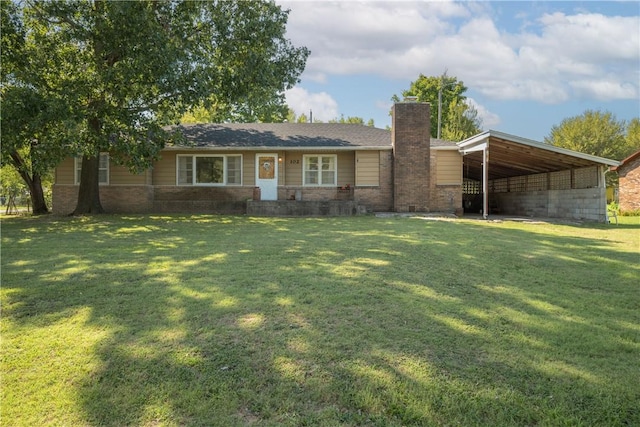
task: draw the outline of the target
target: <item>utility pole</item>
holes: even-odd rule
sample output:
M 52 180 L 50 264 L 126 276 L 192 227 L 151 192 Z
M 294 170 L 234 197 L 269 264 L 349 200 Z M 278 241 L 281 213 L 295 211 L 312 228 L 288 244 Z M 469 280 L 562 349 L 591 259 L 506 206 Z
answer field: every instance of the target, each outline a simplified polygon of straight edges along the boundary
M 440 86 L 438 92 L 438 111 L 437 134 L 437 139 L 441 139 L 441 131 L 442 99 L 442 92 L 445 86 L 447 86 L 454 83 L 455 82 L 450 82 L 449 84 L 445 85 L 445 81 L 447 73 L 446 69 L 441 77 L 441 81 Z
M 437 139 L 441 139 L 441 119 L 442 99 L 442 94 L 443 86 L 442 81 L 438 91 L 438 111 L 437 132 Z

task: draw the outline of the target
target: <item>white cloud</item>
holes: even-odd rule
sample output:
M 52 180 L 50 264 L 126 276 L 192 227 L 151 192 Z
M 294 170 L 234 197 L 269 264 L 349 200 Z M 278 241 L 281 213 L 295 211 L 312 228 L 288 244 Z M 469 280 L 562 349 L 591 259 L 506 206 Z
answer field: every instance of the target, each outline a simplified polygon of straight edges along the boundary
M 501 122 L 500 117 L 496 114 L 488 110 L 487 108 L 480 104 L 472 98 L 467 98 L 466 100 L 467 104 L 475 108 L 478 113 L 478 117 L 482 120 L 482 128 L 486 130 L 491 129 L 495 129 Z
M 606 80 L 580 80 L 571 82 L 570 84 L 576 94 L 583 98 L 598 99 L 596 100 L 605 101 L 611 99 L 635 99 L 639 97 L 638 88 L 630 83 L 620 82 L 613 78 Z
M 338 117 L 338 104 L 330 95 L 325 92 L 315 93 L 309 93 L 307 90 L 300 87 L 295 87 L 285 92 L 286 101 L 289 107 L 295 112 L 297 116 L 304 114 L 308 117 L 311 110 L 312 111 L 314 120 L 319 120 L 325 122 Z
M 413 81 L 421 74 L 438 75 L 446 69 L 469 87 L 492 99 L 513 100 L 531 100 L 547 103 L 561 103 L 574 96 L 600 100 L 630 99 L 639 97 L 640 17 L 607 16 L 595 13 L 548 13 L 535 16 L 527 13 L 527 24 L 517 29 L 498 28 L 490 3 L 424 2 L 282 2 L 283 7 L 291 8 L 287 35 L 297 45 L 307 46 L 311 51 L 303 78 L 325 83 L 330 75 L 372 74 Z

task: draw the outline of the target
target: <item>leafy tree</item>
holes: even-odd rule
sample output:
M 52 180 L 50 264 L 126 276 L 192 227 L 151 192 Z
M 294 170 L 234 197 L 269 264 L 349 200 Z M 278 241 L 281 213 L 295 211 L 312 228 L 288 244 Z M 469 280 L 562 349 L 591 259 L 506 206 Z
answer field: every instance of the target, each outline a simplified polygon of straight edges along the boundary
M 340 119 L 335 119 L 329 120 L 329 123 L 333 123 L 354 124 L 358 124 L 365 125 L 365 122 L 363 118 L 355 116 L 349 116 L 345 118 L 344 115 L 341 115 Z M 374 121 L 373 119 L 369 119 L 366 124 L 367 126 L 374 127 Z
M 457 142 L 478 134 L 480 131 L 481 119 L 478 118 L 478 113 L 476 108 L 463 102 L 461 104 L 458 100 L 454 100 L 449 106 L 447 115 L 448 121 L 442 130 L 441 137 L 446 140 Z
M 278 93 L 269 94 L 261 88 L 256 88 L 256 92 L 261 91 L 264 93 L 255 93 L 251 95 L 251 101 L 247 100 L 239 100 L 235 106 L 225 106 L 215 102 L 215 99 L 208 108 L 202 102 L 191 108 L 181 117 L 180 122 L 184 124 L 207 123 L 220 123 L 224 122 L 245 123 L 261 122 L 262 123 L 278 123 L 283 122 L 288 119 L 291 111 L 286 104 L 285 97 Z
M 7 163 L 2 165 L 0 169 L 0 196 L 5 204 L 8 201 L 10 196 L 13 196 L 16 203 L 23 204 L 26 202 L 23 197 L 25 194 L 33 204 L 33 198 L 25 181 L 16 168 L 12 165 Z M 50 172 L 40 176 L 43 190 L 43 196 L 45 200 L 45 204 L 49 205 L 51 201 L 51 190 L 53 182 L 53 174 Z
M 10 86 L 4 86 L 1 92 L 1 98 L 3 107 L 0 123 L 3 132 L 2 143 L 2 163 L 13 167 L 23 180 L 29 192 L 34 214 L 43 214 L 48 213 L 48 209 L 43 188 L 43 177 L 49 174 L 52 169 L 64 156 L 66 152 L 63 143 L 63 137 L 67 132 L 64 121 L 59 118 L 65 114 L 58 111 L 54 102 L 43 98 L 31 88 Z
M 553 145 L 588 154 L 616 160 L 621 160 L 638 149 L 638 129 L 640 125 L 640 119 L 631 120 L 628 129 L 624 121 L 620 121 L 610 112 L 587 110 L 581 115 L 564 119 L 560 124 L 552 127 L 549 136 L 545 137 L 544 142 Z
M 402 97 L 415 96 L 418 102 L 428 102 L 431 106 L 431 136 L 435 138 L 438 134 L 438 114 L 439 96 L 441 90 L 441 137 L 455 141 L 463 140 L 480 132 L 482 123 L 475 109 L 466 103 L 466 98 L 463 94 L 467 91 L 467 87 L 455 77 L 445 75 L 439 76 L 432 76 L 428 77 L 421 74 L 416 81 L 411 82 L 409 89 L 402 91 Z M 402 98 L 393 94 L 392 101 L 399 102 Z
M 186 112 L 182 116 L 179 121 L 182 124 L 192 124 L 211 123 L 215 123 L 216 121 L 215 107 L 207 109 L 201 103 L 191 108 Z
M 63 100 L 76 124 L 75 139 L 68 142 L 68 150 L 83 156 L 76 214 L 104 212 L 98 195 L 99 152 L 109 152 L 111 159 L 138 172 L 149 167 L 167 141 L 174 137 L 162 127 L 175 122 L 194 105 L 209 110 L 213 106 L 218 117 L 235 117 L 253 114 L 257 104 L 276 106 L 284 91 L 294 85 L 303 69 L 309 52 L 306 48 L 295 48 L 284 36 L 288 13 L 272 2 L 214 1 L 202 2 L 182 1 L 160 2 L 153 1 L 113 2 L 80 0 L 42 2 L 33 0 L 26 3 L 22 12 L 28 43 L 49 54 L 51 60 L 39 63 L 41 73 L 25 83 L 31 85 L 40 80 L 48 90 L 43 97 Z
M 632 154 L 640 149 L 640 118 L 634 118 L 628 123 L 627 128 L 626 138 L 627 144 L 626 157 Z
M 34 214 L 47 214 L 48 209 L 42 184 L 43 179 L 65 155 L 63 137 L 68 131 L 69 111 L 59 97 L 52 91 L 42 73 L 42 67 L 45 62 L 51 67 L 55 66 L 57 58 L 29 41 L 27 30 L 23 24 L 21 12 L 14 2 L 1 2 L 0 6 L 2 31 L 0 52 L 2 63 L 0 90 L 0 100 L 2 104 L 2 113 L 0 117 L 0 126 L 2 130 L 2 139 L 1 152 L 3 165 L 14 167 L 28 189 Z M 5 167 L 2 174 L 9 173 Z
M 309 123 L 309 119 L 307 115 L 303 113 L 295 119 L 294 122 L 299 123 Z M 295 118 L 295 113 L 294 116 Z

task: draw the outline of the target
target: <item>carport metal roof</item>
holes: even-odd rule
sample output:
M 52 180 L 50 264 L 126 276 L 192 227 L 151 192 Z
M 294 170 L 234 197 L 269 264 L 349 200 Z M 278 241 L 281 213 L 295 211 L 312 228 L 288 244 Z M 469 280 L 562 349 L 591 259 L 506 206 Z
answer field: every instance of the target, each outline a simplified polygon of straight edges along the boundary
M 485 151 L 488 158 L 488 168 L 486 172 L 489 180 L 501 178 L 559 171 L 564 170 L 598 165 L 617 166 L 620 162 L 613 160 L 585 154 L 539 142 L 492 130 L 489 130 L 458 143 L 459 148 L 464 157 L 464 176 L 481 182 L 483 175 L 483 155 Z

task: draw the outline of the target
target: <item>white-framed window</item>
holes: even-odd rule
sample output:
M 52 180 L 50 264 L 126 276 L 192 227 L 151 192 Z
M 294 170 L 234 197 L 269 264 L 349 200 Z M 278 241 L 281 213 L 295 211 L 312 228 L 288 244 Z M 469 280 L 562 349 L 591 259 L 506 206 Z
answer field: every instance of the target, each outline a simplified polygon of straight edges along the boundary
M 100 153 L 99 162 L 99 185 L 109 185 L 109 153 Z M 75 184 L 78 185 L 81 179 L 82 161 L 82 157 L 75 157 L 74 160 L 75 180 Z
M 335 186 L 337 181 L 337 155 L 303 155 L 303 168 L 304 186 Z
M 242 185 L 242 155 L 177 155 L 177 185 Z

